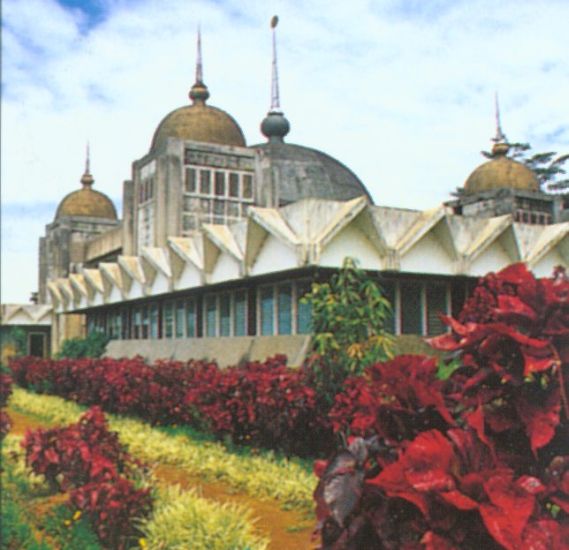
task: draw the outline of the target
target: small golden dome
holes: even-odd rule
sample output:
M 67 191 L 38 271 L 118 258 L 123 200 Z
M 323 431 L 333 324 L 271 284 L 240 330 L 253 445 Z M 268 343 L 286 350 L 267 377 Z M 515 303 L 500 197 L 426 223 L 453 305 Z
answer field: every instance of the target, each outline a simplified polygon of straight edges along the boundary
M 492 151 L 495 157 L 476 168 L 467 179 L 464 186 L 465 192 L 470 194 L 485 191 L 504 188 L 511 189 L 515 189 L 535 192 L 540 190 L 538 179 L 532 170 L 523 164 L 505 156 L 510 148 L 507 143 L 501 142 L 494 145 Z
M 234 119 L 225 111 L 205 104 L 210 94 L 201 77 L 201 64 L 199 60 L 196 80 L 189 93 L 192 104 L 181 107 L 169 113 L 159 124 L 154 134 L 151 146 L 151 151 L 161 148 L 166 142 L 168 138 L 172 137 L 183 140 L 190 140 L 200 142 L 246 147 L 246 143 L 242 130 Z
M 87 171 L 82 175 L 81 182 L 84 188 L 72 192 L 65 196 L 59 205 L 56 214 L 56 219 L 64 217 L 86 217 L 101 218 L 113 220 L 117 220 L 117 215 L 115 207 L 111 200 L 104 194 L 91 188 L 94 180 L 90 173 Z
M 197 101 L 192 105 L 183 106 L 169 113 L 160 123 L 156 130 L 152 141 L 151 150 L 155 150 L 163 146 L 169 137 L 180 139 L 224 145 L 240 146 L 245 147 L 246 143 L 243 133 L 236 121 L 227 113 L 220 109 L 206 105 L 204 101 Z

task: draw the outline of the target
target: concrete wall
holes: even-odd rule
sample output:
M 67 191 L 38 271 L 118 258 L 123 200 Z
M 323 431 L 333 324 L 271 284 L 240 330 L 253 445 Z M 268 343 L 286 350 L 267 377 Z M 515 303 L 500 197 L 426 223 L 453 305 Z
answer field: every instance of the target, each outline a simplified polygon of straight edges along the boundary
M 86 243 L 85 261 L 88 262 L 120 250 L 122 246 L 122 237 L 123 229 L 119 224 L 118 226 L 94 237 Z
M 157 359 L 174 359 L 178 360 L 201 359 L 214 359 L 222 366 L 228 366 L 236 364 L 242 361 L 253 360 L 263 361 L 267 358 L 279 354 L 285 354 L 288 358 L 288 364 L 292 366 L 300 365 L 308 352 L 311 337 L 307 335 L 296 335 L 292 336 L 234 337 L 175 339 L 145 340 L 113 340 L 107 345 L 106 356 L 118 358 L 140 355 L 149 361 L 153 361 Z

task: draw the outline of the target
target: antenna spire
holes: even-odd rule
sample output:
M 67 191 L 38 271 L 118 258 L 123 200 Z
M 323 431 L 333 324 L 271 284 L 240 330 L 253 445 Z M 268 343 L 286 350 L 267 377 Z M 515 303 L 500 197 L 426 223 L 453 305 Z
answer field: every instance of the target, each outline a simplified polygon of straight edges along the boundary
M 271 20 L 270 24 L 272 31 L 272 52 L 273 56 L 272 61 L 271 95 L 271 101 L 270 112 L 280 112 L 279 84 L 278 79 L 277 50 L 276 43 L 276 27 L 278 24 L 279 19 L 277 15 L 274 15 Z
M 85 170 L 80 180 L 84 188 L 91 187 L 94 181 L 94 179 L 90 172 L 90 145 L 88 140 L 86 146 Z
M 203 84 L 203 65 L 202 58 L 201 35 L 201 28 L 198 24 L 197 37 L 197 51 L 196 68 L 195 77 L 196 83 Z
M 89 141 L 87 141 L 86 146 L 86 154 L 85 169 L 85 173 L 88 174 L 90 173 L 90 146 Z
M 277 60 L 276 37 L 276 33 L 275 29 L 278 23 L 278 16 L 272 16 L 270 24 L 272 31 L 272 46 L 273 50 L 271 86 L 271 105 L 268 113 L 261 123 L 261 132 L 268 138 L 270 143 L 282 143 L 284 138 L 288 133 L 290 129 L 290 125 L 280 108 Z
M 502 129 L 501 124 L 498 94 L 499 93 L 495 92 L 495 109 L 496 131 L 496 136 L 491 140 L 495 143 L 492 148 L 492 152 L 494 156 L 504 156 L 508 153 L 509 149 L 509 145 L 507 141 L 507 138 Z
M 202 56 L 201 33 L 201 28 L 198 24 L 197 35 L 197 52 L 196 59 L 195 82 L 189 92 L 189 96 L 194 105 L 199 104 L 204 105 L 210 94 L 207 87 L 203 81 L 203 65 Z
M 501 124 L 500 113 L 498 93 L 495 91 L 495 110 L 496 130 L 496 134 L 492 141 L 496 142 L 494 143 L 506 142 L 507 139 L 502 129 Z

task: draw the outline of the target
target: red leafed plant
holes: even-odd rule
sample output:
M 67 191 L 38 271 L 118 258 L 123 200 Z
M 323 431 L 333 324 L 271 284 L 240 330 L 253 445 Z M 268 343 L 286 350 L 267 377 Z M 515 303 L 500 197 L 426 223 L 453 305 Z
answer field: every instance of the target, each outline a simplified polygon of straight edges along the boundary
M 99 407 L 93 407 L 82 416 L 78 423 L 63 427 L 28 431 L 22 443 L 26 456 L 26 464 L 36 473 L 44 476 L 52 489 L 63 491 L 89 483 L 112 480 L 125 470 L 130 459 L 124 447 L 120 444 L 117 434 L 108 430 L 105 417 Z
M 0 442 L 4 438 L 11 428 L 11 420 L 8 414 L 4 409 L 12 392 L 12 378 L 7 374 L 0 372 Z
M 133 540 L 140 534 L 136 528 L 136 520 L 149 514 L 152 507 L 152 500 L 149 489 L 137 489 L 132 482 L 124 478 L 119 478 L 112 481 L 107 481 L 100 483 L 94 482 L 82 486 L 72 492 L 70 498 L 70 504 L 79 510 L 87 514 L 101 542 L 108 548 L 115 550 L 122 550 L 132 547 Z
M 331 414 L 335 430 L 351 433 L 350 445 L 327 461 L 315 464 L 320 483 L 315 493 L 322 548 L 332 550 L 357 549 L 508 549 L 560 550 L 569 547 L 569 420 L 567 376 L 569 369 L 569 282 L 563 270 L 557 269 L 551 278 L 536 279 L 523 264 L 516 264 L 482 279 L 457 319 L 444 317 L 451 332 L 430 340 L 432 347 L 449 352 L 453 367 L 439 368 L 439 377 L 434 362 L 424 357 L 405 356 L 369 368 L 363 378 L 348 380 L 345 393 L 338 396 Z

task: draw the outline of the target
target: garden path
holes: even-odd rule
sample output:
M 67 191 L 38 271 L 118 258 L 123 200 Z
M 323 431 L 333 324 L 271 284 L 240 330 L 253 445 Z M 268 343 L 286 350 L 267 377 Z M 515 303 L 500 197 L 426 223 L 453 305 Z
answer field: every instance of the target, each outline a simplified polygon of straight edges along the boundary
M 228 485 L 221 482 L 207 482 L 196 476 L 188 474 L 183 468 L 170 465 L 156 464 L 155 469 L 155 475 L 160 482 L 171 484 L 178 484 L 183 488 L 195 488 L 203 497 L 220 503 L 229 502 L 243 505 L 251 509 L 256 520 L 255 524 L 260 533 L 270 538 L 269 550 L 310 550 L 317 547 L 317 542 L 310 540 L 315 520 L 298 511 L 292 510 L 283 510 L 277 502 L 256 499 L 246 494 L 238 492 Z M 45 428 L 54 424 L 17 412 L 8 406 L 8 413 L 12 421 L 12 427 L 10 431 L 13 435 L 23 436 L 27 429 Z

